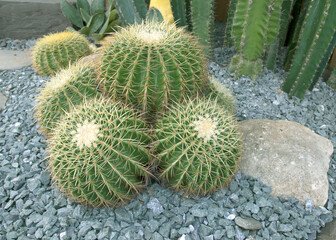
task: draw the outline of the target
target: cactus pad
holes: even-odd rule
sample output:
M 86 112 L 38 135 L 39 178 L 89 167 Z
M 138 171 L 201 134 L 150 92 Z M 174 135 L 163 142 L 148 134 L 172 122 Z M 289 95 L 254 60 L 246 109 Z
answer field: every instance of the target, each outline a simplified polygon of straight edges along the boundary
M 149 155 L 146 147 L 149 143 L 150 139 L 145 132 L 145 123 L 137 117 L 133 111 L 119 104 L 102 99 L 92 99 L 75 108 L 62 119 L 62 123 L 56 128 L 55 133 L 49 141 L 50 151 L 50 157 L 48 163 L 52 178 L 62 191 L 79 203 L 98 207 L 103 206 L 118 206 L 126 203 L 145 186 L 145 182 L 150 175 L 147 167 Z
M 158 155 L 158 165 L 161 172 L 160 176 L 167 181 L 167 183 L 175 189 L 195 194 L 202 195 L 212 192 L 221 187 L 226 185 L 231 180 L 231 176 L 237 171 L 237 163 L 240 157 L 241 140 L 238 132 L 237 123 L 233 114 L 220 107 L 217 102 L 210 99 L 207 100 L 200 99 L 196 100 L 189 100 L 184 104 L 176 107 L 167 113 L 165 117 L 157 122 L 156 133 L 155 150 Z
M 75 32 L 61 32 L 59 33 L 51 34 L 44 37 L 38 40 L 33 50 L 32 57 L 33 55 L 33 66 L 38 73 L 42 76 L 49 76 L 54 75 L 63 68 L 68 67 L 70 63 L 77 61 L 81 57 L 88 55 L 92 52 L 92 50 L 88 41 L 85 37 Z

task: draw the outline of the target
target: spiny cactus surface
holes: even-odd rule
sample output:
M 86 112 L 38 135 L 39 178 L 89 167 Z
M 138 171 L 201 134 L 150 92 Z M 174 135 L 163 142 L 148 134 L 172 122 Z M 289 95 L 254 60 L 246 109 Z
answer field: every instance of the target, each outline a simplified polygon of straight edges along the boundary
M 233 98 L 231 90 L 224 86 L 218 79 L 213 76 L 211 76 L 207 88 L 206 86 L 203 92 L 202 93 L 202 97 L 203 95 L 205 99 L 210 98 L 217 101 L 221 106 L 219 106 L 233 113 L 235 110 L 234 98 Z
M 190 100 L 183 104 L 176 107 L 167 113 L 165 117 L 158 121 L 154 144 L 157 155 L 161 178 L 165 180 L 172 188 L 194 194 L 203 195 L 214 191 L 226 185 L 231 180 L 231 176 L 237 171 L 237 164 L 240 157 L 241 142 L 235 118 L 231 113 L 218 106 L 217 102 L 210 99 L 207 100 L 200 99 L 196 100 Z
M 97 88 L 96 80 L 97 76 L 96 70 L 90 65 L 83 63 L 78 63 L 60 71 L 43 87 L 37 98 L 36 113 L 37 119 L 46 135 L 50 135 L 51 132 L 65 112 L 69 112 L 72 107 L 81 103 L 86 99 L 98 97 L 100 93 Z
M 150 176 L 147 166 L 149 157 L 148 151 L 146 147 L 149 143 L 150 139 L 145 132 L 145 123 L 131 110 L 119 104 L 102 99 L 93 99 L 95 100 L 86 101 L 65 116 L 55 131 L 55 133 L 49 141 L 50 151 L 50 157 L 48 163 L 52 178 L 64 193 L 74 200 L 80 203 L 97 207 L 104 206 L 118 206 L 126 203 L 140 191 L 145 186 L 147 178 Z
M 75 32 L 68 32 L 66 31 L 45 36 L 37 41 L 32 53 L 33 59 L 33 66 L 38 73 L 42 76 L 50 76 L 55 74 L 62 69 L 68 67 L 72 63 L 76 61 L 82 57 L 90 54 L 92 50 L 88 41 L 85 37 Z
M 185 97 L 195 95 L 200 88 L 204 85 L 206 68 L 204 53 L 194 38 L 182 29 L 178 29 L 173 25 L 168 25 L 165 23 L 158 23 L 150 22 L 145 24 L 130 26 L 115 34 L 102 56 L 101 77 L 101 83 L 107 94 L 114 96 L 140 109 L 145 112 L 149 112 L 155 114 L 175 102 L 178 103 Z

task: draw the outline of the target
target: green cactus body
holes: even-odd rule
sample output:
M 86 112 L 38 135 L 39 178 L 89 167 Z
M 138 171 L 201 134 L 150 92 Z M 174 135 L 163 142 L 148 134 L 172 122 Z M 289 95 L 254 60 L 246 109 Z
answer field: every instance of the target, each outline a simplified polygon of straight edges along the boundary
M 309 87 L 313 87 L 312 84 L 315 78 L 321 76 L 322 72 L 321 67 L 325 68 L 327 62 L 323 59 L 329 59 L 335 46 L 336 41 L 333 41 L 336 29 L 336 1 L 328 0 L 321 1 L 311 1 L 303 27 L 299 37 L 301 40 L 295 53 L 289 73 L 283 85 L 283 90 L 288 93 L 290 97 L 295 96 L 302 99 L 304 96 L 306 91 Z M 333 46 L 329 45 L 333 42 Z M 324 61 L 324 65 L 320 63 Z
M 231 47 L 234 45 L 231 34 L 232 28 L 232 24 L 234 16 L 236 10 L 237 0 L 231 0 L 229 9 L 228 16 L 226 23 L 225 36 L 224 43 L 226 47 Z
M 213 45 L 214 18 L 214 10 L 213 12 L 214 4 L 214 0 L 206 0 L 208 1 L 200 0 L 191 0 L 190 3 L 191 17 L 193 33 L 197 37 L 199 41 L 205 48 L 206 53 L 211 57 Z
M 234 98 L 233 98 L 231 90 L 226 87 L 216 78 L 212 76 L 211 75 L 208 85 L 204 89 L 202 96 L 207 99 L 211 98 L 212 100 L 216 100 L 221 106 L 222 107 L 228 111 L 234 113 L 235 109 Z
M 259 66 L 259 60 L 270 44 L 272 44 L 278 35 L 280 23 L 281 11 L 281 7 L 283 0 L 249 1 L 251 0 L 237 0 L 235 7 L 236 10 L 232 22 L 231 33 L 231 37 L 234 43 L 236 50 L 240 56 L 238 61 L 234 58 L 230 64 L 230 69 L 234 71 L 238 77 L 241 73 L 239 72 L 244 72 L 244 75 L 250 75 L 255 79 L 262 69 Z M 252 61 L 258 61 L 258 64 L 253 64 Z M 237 62 L 242 65 L 233 66 Z M 244 71 L 240 69 L 244 67 Z M 258 66 L 258 68 L 252 66 Z M 247 63 L 243 62 L 247 61 Z
M 121 20 L 124 25 L 141 23 L 141 22 L 144 18 L 145 17 L 147 12 L 147 8 L 146 4 L 144 0 L 135 0 L 137 1 L 131 0 L 113 0 L 114 5 L 118 12 L 118 14 Z
M 217 102 L 210 99 L 206 100 L 200 99 L 188 101 L 182 105 L 177 106 L 169 111 L 166 116 L 157 123 L 155 136 L 156 140 L 154 144 L 157 155 L 161 178 L 166 180 L 171 187 L 177 190 L 182 190 L 188 193 L 202 195 L 210 193 L 226 185 L 231 180 L 231 176 L 237 171 L 241 150 L 241 142 L 235 118 L 233 114 L 220 107 Z
M 81 103 L 86 99 L 97 97 L 101 94 L 98 92 L 96 82 L 97 74 L 94 68 L 86 64 L 81 63 L 81 64 L 72 65 L 70 68 L 64 69 L 55 76 L 48 82 L 46 84 L 37 98 L 36 113 L 38 121 L 41 126 L 43 131 L 46 135 L 50 135 L 52 130 L 55 128 L 61 117 L 65 112 L 69 112 L 72 107 Z
M 236 78 L 243 76 L 250 76 L 251 79 L 256 80 L 262 70 L 263 64 L 261 59 L 258 59 L 254 61 L 251 61 L 246 59 L 242 56 L 238 54 L 232 57 L 228 70 L 234 73 Z
M 115 34 L 109 46 L 107 46 L 102 56 L 101 77 L 101 83 L 107 94 L 113 96 L 126 102 L 145 112 L 155 114 L 163 110 L 171 104 L 180 102 L 184 97 L 195 95 L 204 84 L 205 80 L 206 66 L 203 52 L 198 45 L 196 40 L 182 29 L 178 29 L 174 26 L 163 23 L 158 23 L 150 22 L 150 23 L 138 25 L 133 25 Z
M 185 0 L 170 0 L 172 11 L 176 25 L 180 27 L 183 27 L 188 25 L 187 20 L 186 8 L 186 4 Z
M 74 32 L 61 32 L 59 33 L 51 34 L 44 37 L 37 41 L 32 53 L 33 59 L 33 66 L 38 73 L 42 76 L 50 76 L 55 74 L 62 69 L 68 67 L 72 63 L 76 61 L 80 58 L 89 55 L 92 51 L 89 43 L 87 39 L 83 36 L 78 33 Z
M 114 206 L 125 204 L 145 186 L 146 182 L 150 175 L 147 167 L 149 156 L 146 146 L 150 143 L 150 139 L 145 132 L 146 125 L 133 111 L 120 104 L 102 99 L 93 99 L 95 100 L 86 101 L 81 105 L 74 108 L 72 112 L 67 114 L 59 125 L 55 130 L 55 133 L 49 141 L 50 151 L 50 157 L 48 160 L 48 166 L 52 178 L 62 191 L 71 198 L 80 203 L 97 207 Z

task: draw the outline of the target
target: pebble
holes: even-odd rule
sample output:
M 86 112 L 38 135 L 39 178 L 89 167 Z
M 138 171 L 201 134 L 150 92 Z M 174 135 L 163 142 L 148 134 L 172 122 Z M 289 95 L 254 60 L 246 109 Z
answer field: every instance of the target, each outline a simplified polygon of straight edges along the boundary
M 261 229 L 262 225 L 260 222 L 255 220 L 256 219 L 250 218 L 243 218 L 238 216 L 238 217 L 235 218 L 235 223 L 240 227 L 247 230 L 257 230 Z

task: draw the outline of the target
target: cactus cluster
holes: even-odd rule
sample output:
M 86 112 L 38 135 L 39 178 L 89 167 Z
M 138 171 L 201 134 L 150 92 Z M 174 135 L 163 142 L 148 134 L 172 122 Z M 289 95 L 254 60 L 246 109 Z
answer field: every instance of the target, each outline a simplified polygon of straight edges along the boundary
M 240 156 L 240 137 L 235 119 L 232 113 L 218 106 L 217 101 L 198 99 L 196 100 L 189 100 L 185 103 L 175 107 L 164 116 L 158 123 L 156 128 L 155 143 L 155 149 L 157 153 L 158 163 L 160 170 L 160 176 L 167 181 L 167 183 L 175 189 L 195 194 L 202 195 L 212 192 L 228 183 L 233 175 L 237 170 L 237 160 Z
M 117 11 L 114 7 L 112 0 L 108 0 L 106 6 L 104 0 L 96 0 L 92 1 L 84 0 L 77 0 L 75 7 L 70 3 L 66 0 L 61 0 L 61 9 L 64 15 L 73 25 L 81 34 L 92 37 L 97 41 L 101 39 L 109 33 L 114 31 L 116 27 L 121 24 L 121 20 L 118 18 Z M 74 28 L 70 27 L 71 31 L 76 31 Z
M 69 67 L 70 68 L 63 69 L 47 83 L 41 91 L 37 98 L 38 102 L 36 106 L 36 116 L 45 134 L 49 136 L 51 132 L 57 124 L 64 113 L 68 112 L 75 106 L 82 103 L 84 99 L 97 98 L 100 94 L 96 81 L 97 73 L 93 67 L 87 64 L 81 63 L 76 64 Z
M 145 132 L 146 126 L 144 122 L 140 120 L 134 112 L 120 104 L 103 99 L 95 99 L 90 101 L 86 101 L 63 118 L 62 123 L 55 129 L 55 133 L 49 141 L 50 151 L 48 165 L 52 178 L 62 191 L 67 195 L 79 202 L 86 205 L 98 206 L 117 206 L 123 204 L 129 200 L 145 186 L 147 180 L 151 175 L 148 169 L 149 154 L 146 147 L 149 143 L 150 139 Z
M 92 51 L 89 41 L 83 36 L 78 33 L 65 31 L 66 32 L 62 32 L 48 35 L 42 38 L 37 41 L 32 54 L 33 62 L 33 66 L 38 73 L 42 76 L 51 76 L 56 74 L 60 70 L 69 66 L 69 64 L 76 62 L 80 58 L 89 55 Z
M 160 170 L 159 175 L 175 189 L 201 195 L 208 194 L 227 184 L 237 169 L 237 162 L 240 156 L 240 139 L 234 114 L 234 104 L 230 92 L 215 78 L 209 78 L 206 69 L 205 55 L 203 49 L 191 35 L 172 24 L 149 22 L 127 27 L 105 41 L 100 51 L 94 55 L 83 58 L 76 63 L 58 73 L 45 85 L 37 99 L 36 114 L 40 124 L 47 135 L 50 152 L 48 163 L 52 178 L 64 193 L 77 202 L 98 207 L 103 206 L 118 206 L 126 203 L 146 186 L 148 178 L 155 175 L 150 171 L 155 168 Z M 153 161 L 153 153 L 157 154 L 158 161 Z M 156 129 L 155 136 L 150 135 L 152 128 Z
M 154 115 L 163 110 L 173 103 L 178 103 L 188 96 L 195 96 L 199 89 L 201 89 L 206 81 L 206 67 L 204 54 L 194 38 L 181 29 L 176 28 L 174 25 L 168 25 L 164 23 L 155 23 L 151 22 L 145 24 L 133 25 L 115 34 L 108 47 L 106 47 L 102 56 L 100 83 L 106 93 L 134 106 L 144 112 L 149 113 Z

